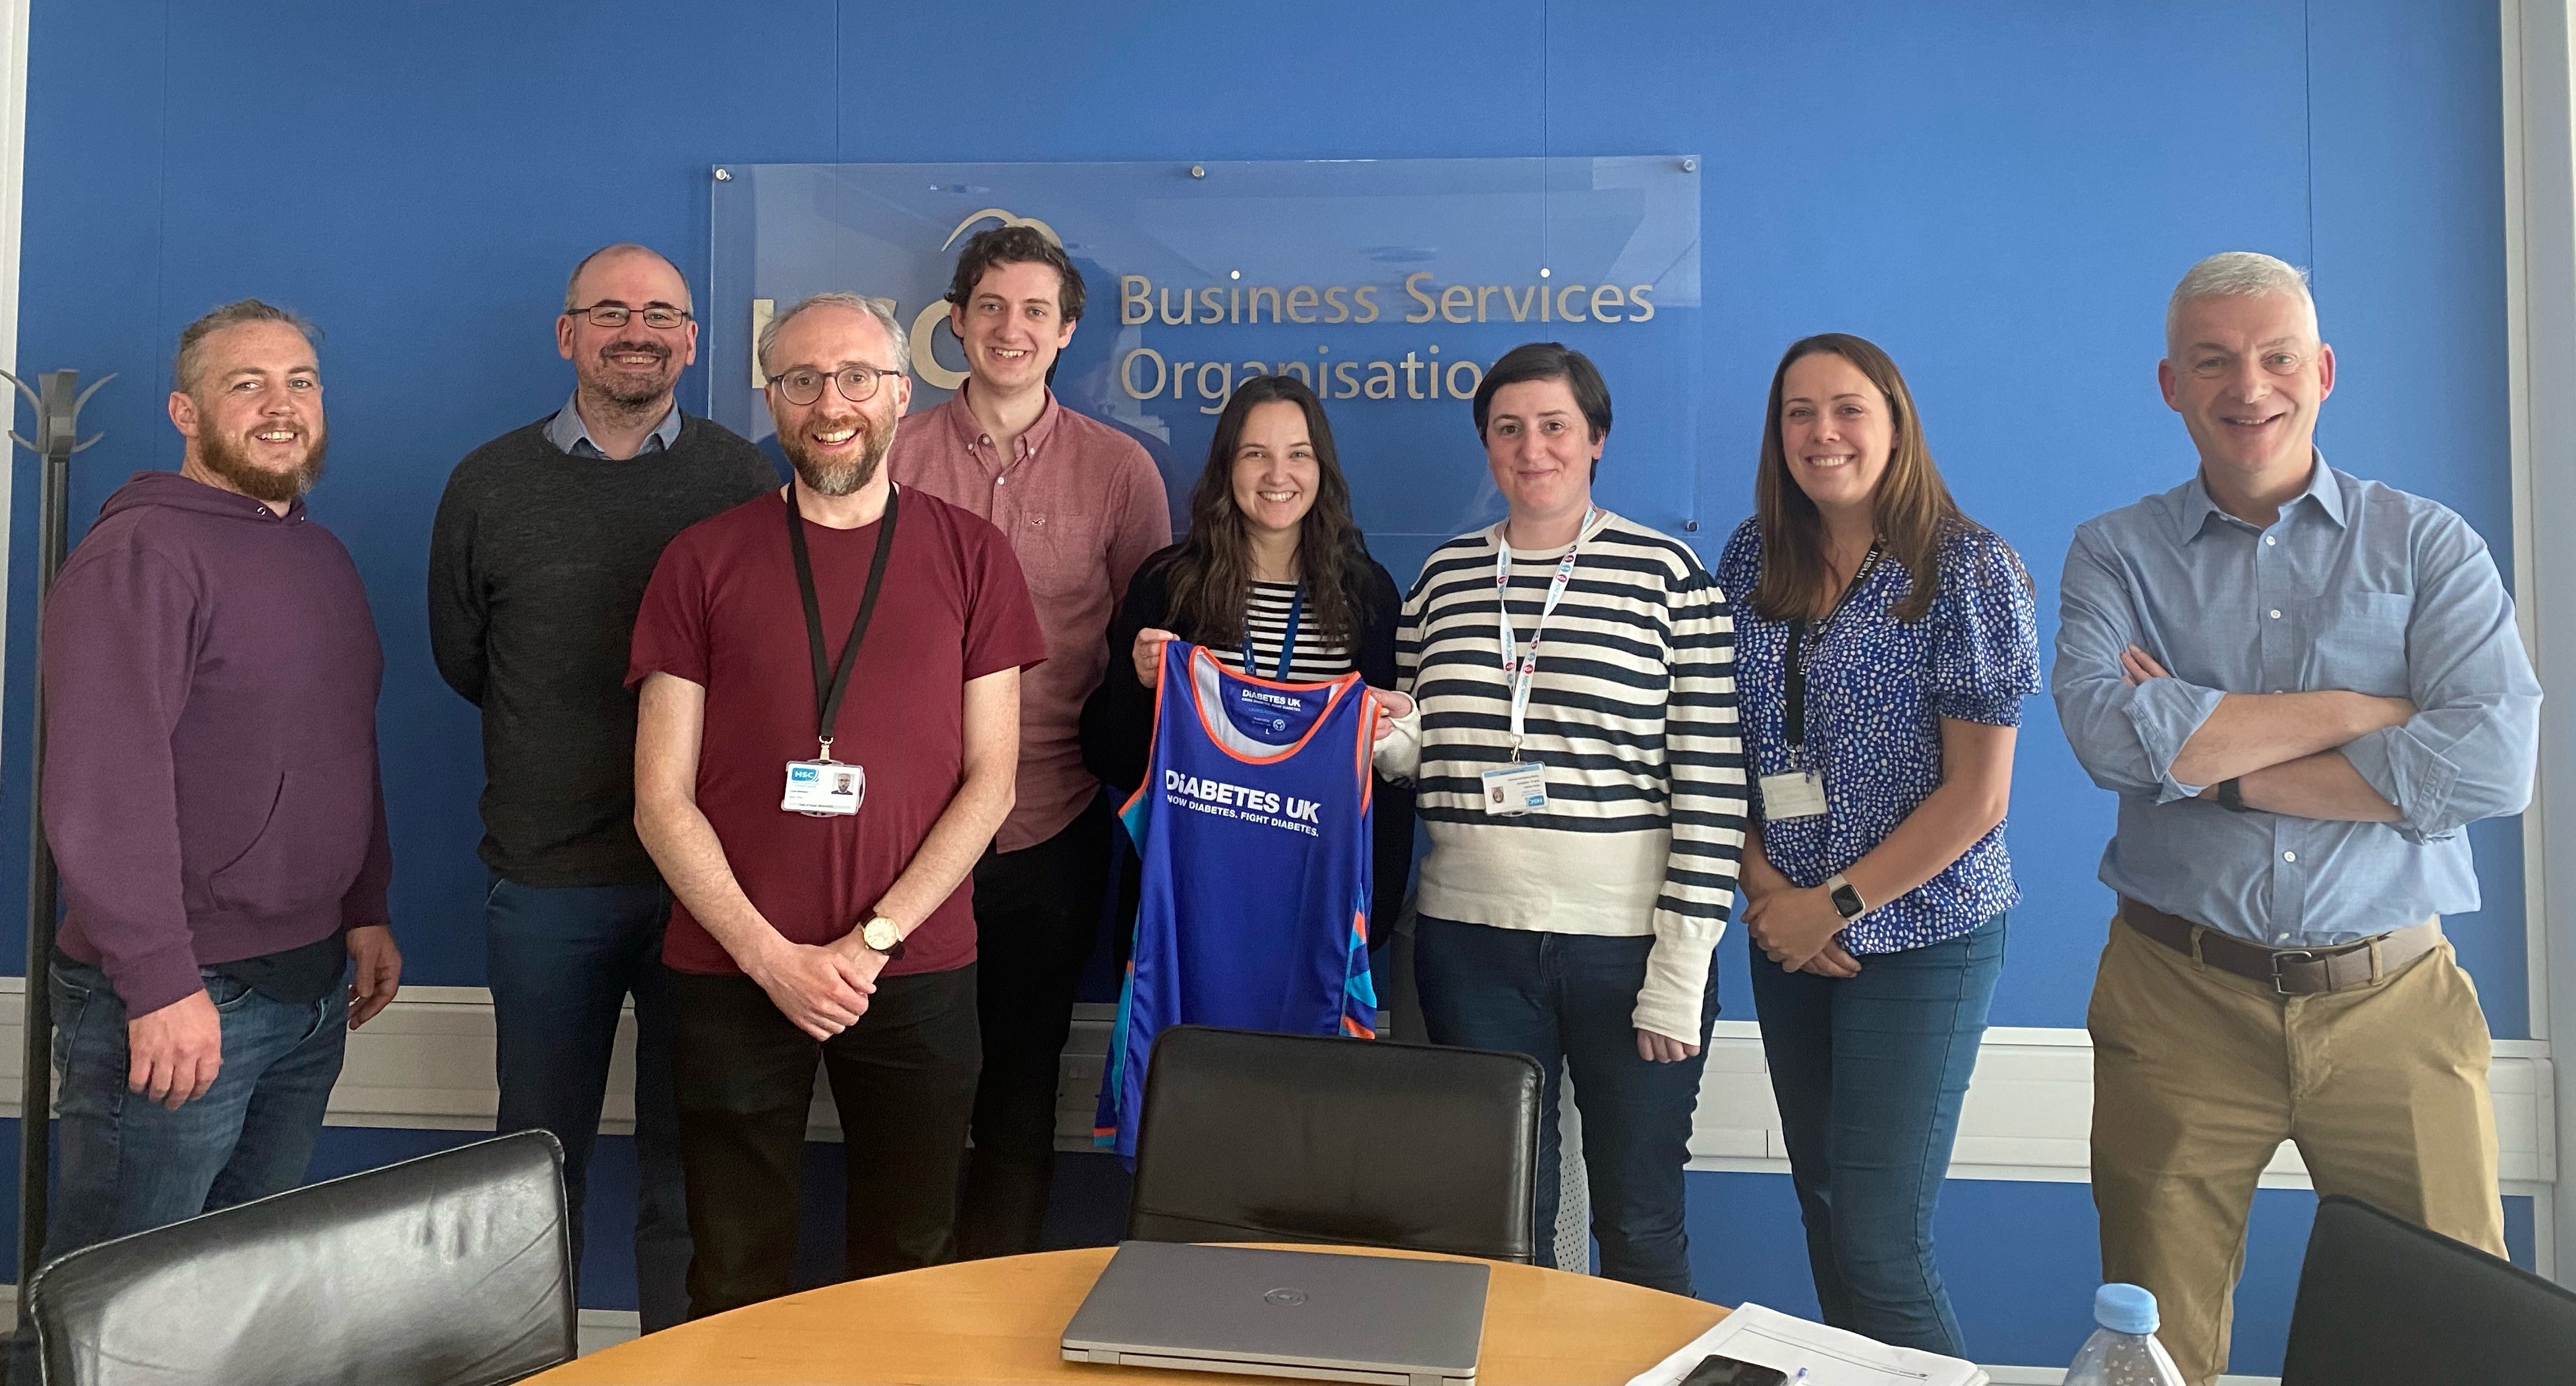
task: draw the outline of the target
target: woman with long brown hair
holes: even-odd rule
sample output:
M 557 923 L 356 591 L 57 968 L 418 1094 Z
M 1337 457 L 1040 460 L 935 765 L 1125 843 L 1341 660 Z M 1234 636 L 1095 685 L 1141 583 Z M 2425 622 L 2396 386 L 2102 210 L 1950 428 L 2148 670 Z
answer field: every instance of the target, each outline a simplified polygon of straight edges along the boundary
M 1961 1355 L 1958 1326 L 1933 1259 L 1931 1221 L 2005 948 L 2005 912 L 2019 900 L 2002 836 L 2020 701 L 2040 690 L 2032 584 L 2008 544 L 1961 513 L 1934 465 L 1909 388 L 1887 353 L 1860 337 L 1825 333 L 1792 344 L 1771 381 L 1756 484 L 1757 514 L 1735 530 L 1718 567 L 1718 582 L 1735 600 L 1739 713 L 1759 787 L 1740 872 L 1756 1005 L 1825 1321 L 1891 1343 Z
M 1351 513 L 1349 488 L 1338 463 L 1328 418 L 1309 386 L 1291 375 L 1247 379 L 1231 396 L 1218 419 L 1206 463 L 1191 495 L 1189 528 L 1181 541 L 1153 555 L 1140 567 L 1107 631 L 1111 669 L 1084 708 L 1081 726 L 1085 763 L 1103 782 L 1129 791 L 1144 774 L 1151 739 L 1155 684 L 1165 643 L 1176 638 L 1200 645 L 1233 671 L 1286 681 L 1322 681 L 1356 670 L 1374 690 L 1396 686 L 1396 625 L 1401 601 L 1392 576 L 1371 557 Z M 1413 792 L 1382 780 L 1373 788 L 1374 894 L 1369 939 L 1373 954 L 1388 938 L 1411 871 Z

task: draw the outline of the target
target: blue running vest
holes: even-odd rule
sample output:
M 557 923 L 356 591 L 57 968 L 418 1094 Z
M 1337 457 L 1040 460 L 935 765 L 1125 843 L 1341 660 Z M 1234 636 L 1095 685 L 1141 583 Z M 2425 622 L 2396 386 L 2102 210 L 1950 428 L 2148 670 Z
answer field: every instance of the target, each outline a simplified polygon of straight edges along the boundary
M 1233 673 L 1201 648 L 1174 639 L 1164 647 L 1145 783 L 1120 811 L 1141 860 L 1140 907 L 1096 1117 L 1095 1142 L 1132 1161 L 1148 1056 L 1163 1027 L 1186 1023 L 1294 1033 L 1374 1037 L 1376 1006 L 1369 970 L 1366 911 L 1372 894 L 1371 761 L 1376 713 L 1356 672 L 1324 683 L 1285 683 Z

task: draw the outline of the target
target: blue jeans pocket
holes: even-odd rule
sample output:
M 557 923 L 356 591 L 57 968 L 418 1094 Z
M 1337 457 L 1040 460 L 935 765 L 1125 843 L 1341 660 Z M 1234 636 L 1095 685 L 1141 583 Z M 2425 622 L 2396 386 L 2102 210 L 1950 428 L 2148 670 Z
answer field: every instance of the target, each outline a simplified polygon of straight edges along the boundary
M 232 976 L 210 969 L 201 969 L 201 981 L 210 999 L 219 1013 L 229 1014 L 238 1010 L 249 1002 L 256 993 L 248 984 Z
M 91 969 L 57 960 L 49 972 L 49 988 L 54 1006 L 58 1013 L 73 1007 L 85 1006 L 103 978 L 92 979 L 97 976 Z

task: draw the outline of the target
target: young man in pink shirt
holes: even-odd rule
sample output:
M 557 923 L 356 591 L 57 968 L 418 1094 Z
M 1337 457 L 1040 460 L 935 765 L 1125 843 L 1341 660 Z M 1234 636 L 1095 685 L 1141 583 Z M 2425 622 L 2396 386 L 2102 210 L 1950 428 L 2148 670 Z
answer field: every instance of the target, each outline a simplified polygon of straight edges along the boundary
M 1077 736 L 1080 708 L 1106 669 L 1105 629 L 1139 564 L 1171 541 L 1169 505 L 1160 474 L 1135 440 L 1060 403 L 1047 386 L 1054 364 L 1076 329 L 1084 306 L 1084 280 L 1057 243 L 1033 226 L 1007 226 L 978 233 L 962 250 L 949 292 L 951 325 L 965 349 L 970 378 L 950 400 L 913 419 L 897 437 L 890 460 L 892 478 L 985 518 L 1001 530 L 1029 581 L 1048 655 L 1022 682 L 1016 805 L 974 872 L 974 910 L 980 942 L 978 1000 L 984 1054 L 957 1247 L 966 1258 L 1038 1250 L 1052 1172 L 1057 1074 L 1079 976 L 1098 934 L 1111 850 L 1112 813 L 1099 783 L 1082 765 Z

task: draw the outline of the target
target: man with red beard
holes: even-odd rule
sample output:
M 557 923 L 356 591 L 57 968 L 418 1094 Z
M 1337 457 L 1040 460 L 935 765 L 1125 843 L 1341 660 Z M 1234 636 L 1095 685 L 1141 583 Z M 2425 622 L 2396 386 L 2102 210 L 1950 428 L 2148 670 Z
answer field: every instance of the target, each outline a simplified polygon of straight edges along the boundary
M 560 1139 L 579 1266 L 586 1184 L 622 1010 L 631 994 L 635 1010 L 634 1139 L 638 1171 L 634 1240 L 638 1314 L 647 1333 L 684 1319 L 689 1251 L 669 1068 L 670 1021 L 659 959 L 671 898 L 633 829 L 634 696 L 624 681 L 634 615 L 661 550 L 681 529 L 776 488 L 776 470 L 748 440 L 677 407 L 673 387 L 695 355 L 697 332 L 687 280 L 667 259 L 642 245 L 616 244 L 592 253 L 572 271 L 554 331 L 559 354 L 572 363 L 577 384 L 559 412 L 484 443 L 454 468 L 433 526 L 428 593 L 430 643 L 446 682 L 480 710 L 485 770 L 480 855 L 492 874 L 484 910 L 494 1020 L 499 1132 L 547 1128 Z
M 60 574 L 43 617 L 42 664 L 48 712 L 43 810 L 67 905 L 51 979 L 60 1090 L 60 1165 L 45 1258 L 285 1190 L 302 1182 L 350 1030 L 378 1014 L 393 997 L 401 968 L 386 901 L 391 865 L 375 737 L 382 655 L 362 583 L 342 543 L 309 517 L 301 498 L 320 476 L 326 441 L 321 378 L 307 331 L 290 312 L 247 299 L 210 312 L 182 332 L 167 413 L 186 442 L 179 472 L 143 471 L 113 495 Z
M 883 304 L 844 293 L 808 297 L 772 321 L 757 344 L 771 416 L 796 476 L 786 488 L 688 528 L 663 551 L 636 623 L 628 681 L 641 689 L 636 764 L 636 828 L 677 900 L 663 945 L 674 1016 L 674 1074 L 691 1238 L 690 1315 L 697 1318 L 789 1292 L 807 1112 L 818 1057 L 840 1110 L 847 1172 L 846 1271 L 853 1278 L 931 1265 L 950 1257 L 957 1186 L 979 1065 L 975 925 L 966 877 L 1013 805 L 1021 671 L 1046 655 L 1021 569 L 993 526 L 922 491 L 892 485 L 882 465 L 911 392 L 903 329 Z

